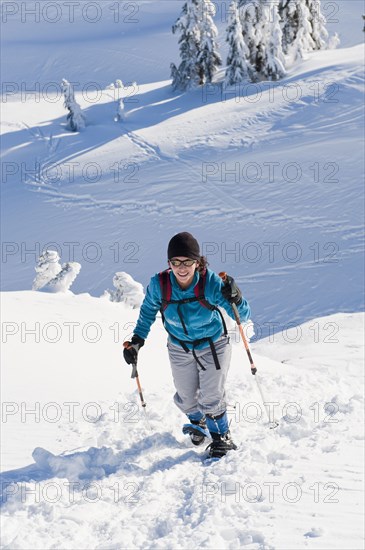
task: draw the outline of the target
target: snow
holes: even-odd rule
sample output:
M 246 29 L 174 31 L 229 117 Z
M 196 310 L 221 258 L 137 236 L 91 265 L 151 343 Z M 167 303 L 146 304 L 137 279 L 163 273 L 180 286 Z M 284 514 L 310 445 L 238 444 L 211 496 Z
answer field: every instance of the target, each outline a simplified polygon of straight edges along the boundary
M 363 347 L 364 317 L 361 313 L 332 315 L 259 341 L 251 346 L 265 398 L 272 406 L 280 427 L 270 431 L 264 415 L 264 409 L 242 344 L 236 332 L 230 333 L 235 343 L 228 384 L 231 430 L 240 448 L 215 464 L 204 465 L 204 449 L 192 447 L 181 431 L 184 418 L 172 402 L 173 388 L 161 319 L 156 322 L 140 355 L 139 372 L 147 405 L 146 410 L 151 430 L 145 420 L 130 369 L 122 360 L 122 341 L 127 338 L 139 311 L 122 304 L 99 299 L 89 295 L 55 294 L 30 291 L 2 293 L 3 322 L 2 389 L 3 413 L 2 436 L 2 548 L 185 548 L 189 546 L 207 548 L 305 548 L 309 548 L 362 549 L 363 493 L 360 486 L 363 468 Z M 35 328 L 38 321 L 39 342 L 27 329 Z M 69 322 L 78 323 L 70 337 Z
M 83 268 L 72 288 L 74 292 L 85 292 L 99 297 L 110 286 L 114 272 L 124 271 L 146 286 L 151 275 L 166 264 L 166 246 L 170 235 L 188 227 L 199 240 L 212 268 L 219 271 L 222 266 L 238 280 L 251 304 L 258 324 L 279 319 L 297 323 L 339 311 L 358 311 L 364 308 L 360 293 L 363 286 L 361 251 L 363 246 L 362 222 L 363 218 L 362 185 L 363 49 L 358 45 L 345 49 L 311 54 L 280 83 L 263 83 L 258 87 L 228 88 L 222 92 L 216 87 L 180 95 L 173 93 L 168 80 L 138 86 L 134 103 L 125 102 L 125 123 L 114 123 L 116 104 L 111 90 L 106 90 L 97 104 L 90 104 L 84 94 L 76 91 L 76 100 L 85 111 L 90 126 L 80 134 L 67 133 L 64 128 L 66 116 L 61 99 L 55 103 L 28 98 L 26 104 L 14 98 L 6 103 L 2 137 L 6 175 L 3 184 L 3 260 L 2 289 L 7 290 L 30 289 L 35 263 L 46 246 L 57 251 L 64 261 L 77 261 Z M 18 224 L 18 209 L 32 213 L 31 223 Z M 302 300 L 309 291 L 311 298 Z
M 321 3 L 330 35 L 338 32 L 341 42 L 339 49 L 309 53 L 280 82 L 224 87 L 225 66 L 216 74 L 216 84 L 184 94 L 171 91 L 170 62 L 178 63 L 178 44 L 170 29 L 182 9 L 177 2 L 150 0 L 126 5 L 112 1 L 74 3 L 74 21 L 70 21 L 68 3 L 46 3 L 27 2 L 2 2 L 2 151 L 3 171 L 1 196 L 2 268 L 1 444 L 2 498 L 1 549 L 19 549 L 222 548 L 230 550 L 363 549 L 363 340 L 364 329 L 363 206 L 363 5 L 356 0 Z M 182 229 L 191 231 L 198 239 L 213 269 L 233 275 L 252 307 L 256 335 L 251 342 L 258 380 L 280 426 L 271 430 L 238 333 L 230 326 L 235 345 L 228 383 L 231 429 L 239 449 L 215 464 L 203 463 L 204 449 L 193 447 L 180 431 L 184 420 L 172 401 L 173 387 L 161 320 L 157 320 L 140 355 L 139 370 L 150 428 L 140 407 L 136 385 L 122 357 L 122 342 L 132 335 L 144 290 L 151 276 L 165 267 L 168 238 Z M 57 252 L 62 262 L 82 265 L 71 291 L 56 294 L 30 290 L 39 256 L 47 249 Z M 67 132 L 61 85 L 63 77 L 74 85 L 76 99 L 87 119 L 86 129 L 79 133 Z M 227 1 L 217 1 L 215 21 L 223 63 L 229 48 L 225 41 Z M 120 278 L 127 303 L 110 301 L 105 291 L 111 287 Z M 101 20 L 90 23 L 97 7 L 101 8 Z M 121 100 L 124 120 L 114 121 Z M 56 9 L 61 10 L 60 21 L 50 23 Z M 41 10 L 39 17 L 25 12 L 32 8 Z M 120 79 L 125 87 L 109 88 Z

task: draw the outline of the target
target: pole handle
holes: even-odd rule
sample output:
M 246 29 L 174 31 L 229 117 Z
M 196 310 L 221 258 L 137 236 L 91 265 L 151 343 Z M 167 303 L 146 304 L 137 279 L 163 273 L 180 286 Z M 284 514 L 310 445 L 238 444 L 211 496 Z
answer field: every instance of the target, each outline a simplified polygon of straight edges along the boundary
M 241 325 L 241 321 L 240 318 L 236 304 L 232 303 L 231 305 L 235 318 L 237 325 L 239 326 Z M 228 281 L 227 278 L 228 277 L 226 272 L 221 272 L 220 271 L 219 276 L 222 280 L 224 284 L 227 284 Z
M 132 369 L 131 378 L 138 378 L 137 366 L 137 362 L 133 363 L 132 364 Z M 131 342 L 126 341 L 123 343 L 123 347 L 127 349 L 130 349 L 134 347 L 131 343 Z

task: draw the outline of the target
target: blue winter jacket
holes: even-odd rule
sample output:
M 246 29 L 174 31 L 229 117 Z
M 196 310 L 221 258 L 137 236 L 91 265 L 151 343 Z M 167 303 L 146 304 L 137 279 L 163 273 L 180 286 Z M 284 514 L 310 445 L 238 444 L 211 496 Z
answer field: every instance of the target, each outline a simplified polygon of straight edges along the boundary
M 193 349 L 189 342 L 209 337 L 215 341 L 223 334 L 223 327 L 220 315 L 216 310 L 211 311 L 196 300 L 195 302 L 181 304 L 180 308 L 187 330 L 188 334 L 185 333 L 177 311 L 177 304 L 169 304 L 164 311 L 165 327 L 169 334 L 169 340 L 173 343 L 179 345 L 178 339 L 184 341 L 189 349 Z M 134 333 L 145 340 L 162 305 L 162 295 L 158 273 L 151 278 L 146 295 L 141 307 L 140 313 Z M 214 272 L 207 268 L 205 291 L 205 298 L 210 304 L 223 307 L 230 317 L 234 318 L 231 305 L 223 296 L 221 292 L 224 281 Z M 191 285 L 185 290 L 180 287 L 172 271 L 170 271 L 170 277 L 172 288 L 171 300 L 179 300 L 195 296 L 194 289 L 201 275 L 196 271 Z M 250 309 L 246 300 L 242 299 L 241 303 L 238 307 L 241 321 L 246 321 L 250 316 Z M 210 342 L 206 341 L 194 347 L 199 350 L 209 346 Z

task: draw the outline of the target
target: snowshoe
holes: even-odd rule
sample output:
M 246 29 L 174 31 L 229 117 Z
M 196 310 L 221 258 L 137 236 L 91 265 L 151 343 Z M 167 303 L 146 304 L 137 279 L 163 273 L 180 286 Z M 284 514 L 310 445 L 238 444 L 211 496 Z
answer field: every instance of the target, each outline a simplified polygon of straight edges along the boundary
M 190 424 L 184 424 L 182 430 L 185 435 L 190 435 L 191 440 L 194 445 L 199 445 L 204 442 L 205 438 L 210 437 L 210 434 L 206 428 L 205 420 L 204 418 L 199 421 L 192 420 Z
M 212 443 L 207 447 L 208 453 L 208 459 L 219 459 L 227 454 L 228 451 L 237 449 L 237 447 L 234 443 L 231 438 L 229 430 L 226 434 L 211 433 Z

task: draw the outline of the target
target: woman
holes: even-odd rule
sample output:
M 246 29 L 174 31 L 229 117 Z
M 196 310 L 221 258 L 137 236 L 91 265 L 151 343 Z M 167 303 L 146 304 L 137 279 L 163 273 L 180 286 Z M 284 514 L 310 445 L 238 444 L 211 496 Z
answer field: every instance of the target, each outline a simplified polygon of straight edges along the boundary
M 233 319 L 231 304 L 236 303 L 242 321 L 246 321 L 250 315 L 250 309 L 231 276 L 225 284 L 217 274 L 208 269 L 205 257 L 201 256 L 198 242 L 190 233 L 184 232 L 176 235 L 170 241 L 168 247 L 168 261 L 169 269 L 152 277 L 142 304 L 139 317 L 131 340 L 124 349 L 124 358 L 128 364 L 136 363 L 139 350 L 144 344 L 157 313 L 161 312 L 164 325 L 168 333 L 168 351 L 176 392 L 174 398 L 175 404 L 189 418 L 190 424 L 186 424 L 183 429 L 184 433 L 189 433 L 193 443 L 199 446 L 209 434 L 212 439 L 209 449 L 209 457 L 220 457 L 226 454 L 229 450 L 237 448 L 230 435 L 225 398 L 225 384 L 231 357 L 231 346 L 222 314 L 217 307 L 223 307 Z

